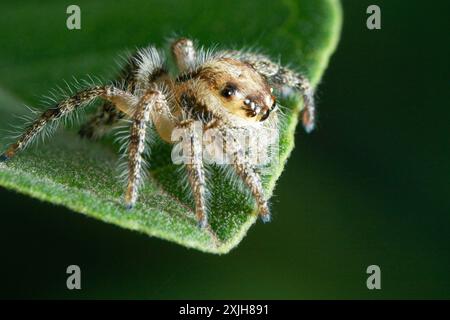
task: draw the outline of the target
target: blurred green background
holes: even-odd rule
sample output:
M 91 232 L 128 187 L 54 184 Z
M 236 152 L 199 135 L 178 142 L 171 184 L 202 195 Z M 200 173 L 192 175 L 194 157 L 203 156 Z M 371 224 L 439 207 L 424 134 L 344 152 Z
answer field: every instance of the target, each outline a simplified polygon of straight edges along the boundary
M 320 114 L 318 130 L 308 136 L 298 127 L 296 145 L 272 198 L 274 218 L 271 224 L 255 224 L 241 244 L 228 255 L 220 256 L 209 255 L 93 220 L 81 215 L 0 188 L 2 219 L 0 237 L 2 248 L 0 264 L 0 292 L 2 298 L 143 298 L 164 299 L 237 298 L 253 299 L 378 298 L 450 298 L 450 245 L 449 160 L 448 19 L 449 5 L 447 1 L 383 1 L 343 0 L 344 25 L 340 44 L 318 89 L 317 97 Z M 18 81 L 25 81 L 30 100 L 54 85 L 51 81 L 11 71 L 27 67 L 26 58 L 40 56 L 39 48 L 27 48 L 27 39 L 45 38 L 38 26 L 47 23 L 64 24 L 66 15 L 54 17 L 39 9 L 39 3 L 30 1 L 26 6 L 12 8 L 12 4 L 1 4 L 5 16 L 0 26 L 3 53 L 26 48 L 26 52 L 18 53 L 15 60 L 0 62 L 0 84 L 7 89 Z M 104 25 L 105 39 L 96 39 L 96 46 L 108 59 L 115 53 L 108 50 L 121 42 L 143 45 L 145 31 L 131 32 L 136 21 L 117 21 L 125 26 L 122 34 L 108 35 L 108 25 Z M 76 264 L 82 268 L 82 291 L 66 290 L 66 266 Z M 382 290 L 370 292 L 366 287 L 366 267 L 372 264 L 380 265 L 382 275 Z M 382 8 L 382 30 L 371 31 L 366 28 L 366 7 L 376 3 Z M 169 5 L 154 9 L 162 11 L 159 20 L 148 22 L 160 24 L 164 36 L 173 31 L 182 32 L 183 26 L 193 20 L 188 14 L 179 21 L 181 30 L 166 30 L 164 18 L 173 19 Z M 62 46 L 54 46 L 55 56 L 59 57 L 72 46 L 92 47 L 92 43 L 84 42 L 81 34 L 74 42 L 66 40 L 67 32 L 60 32 Z M 78 73 L 105 74 L 105 68 L 93 59 L 84 58 L 76 63 Z M 57 70 L 40 70 L 39 74 L 54 79 L 68 78 L 74 71 L 69 64 Z M 240 39 L 239 35 L 223 34 L 228 42 L 265 42 L 265 30 L 261 30 L 261 39 Z M 85 23 L 102 17 L 103 13 L 115 6 L 111 3 L 110 8 L 98 6 L 95 17 L 87 13 Z M 22 20 L 21 11 L 29 12 L 29 5 L 37 6 L 31 21 Z M 272 23 L 284 20 L 282 16 L 273 16 Z M 128 15 L 139 8 L 130 7 Z M 69 3 L 58 4 L 63 10 Z M 266 19 L 272 18 L 268 7 Z M 151 39 L 159 39 L 160 35 L 151 35 Z M 217 14 L 205 11 L 196 14 Z M 14 38 L 17 31 L 23 38 Z

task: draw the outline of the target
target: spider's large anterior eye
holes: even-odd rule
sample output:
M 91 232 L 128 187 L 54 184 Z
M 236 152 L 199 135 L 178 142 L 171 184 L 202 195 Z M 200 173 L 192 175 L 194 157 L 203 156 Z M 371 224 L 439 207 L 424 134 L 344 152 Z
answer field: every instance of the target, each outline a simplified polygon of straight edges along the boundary
M 236 93 L 237 89 L 238 88 L 234 85 L 232 84 L 228 84 L 222 89 L 221 94 L 222 96 L 228 98 L 232 96 Z
M 270 110 L 267 110 L 264 114 L 260 120 L 260 121 L 264 121 L 265 120 L 269 117 L 270 113 Z

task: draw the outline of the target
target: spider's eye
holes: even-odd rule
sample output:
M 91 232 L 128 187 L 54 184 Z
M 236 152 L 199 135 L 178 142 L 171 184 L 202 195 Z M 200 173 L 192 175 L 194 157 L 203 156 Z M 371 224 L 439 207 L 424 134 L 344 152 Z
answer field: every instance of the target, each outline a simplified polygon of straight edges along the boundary
M 236 93 L 237 89 L 237 87 L 233 84 L 228 84 L 222 89 L 221 94 L 222 96 L 228 98 L 232 96 Z
M 270 110 L 267 110 L 261 118 L 260 121 L 264 121 L 265 120 L 269 117 L 270 113 Z
M 275 109 L 277 104 L 276 97 L 272 95 L 273 103 L 271 107 L 271 110 L 274 110 Z

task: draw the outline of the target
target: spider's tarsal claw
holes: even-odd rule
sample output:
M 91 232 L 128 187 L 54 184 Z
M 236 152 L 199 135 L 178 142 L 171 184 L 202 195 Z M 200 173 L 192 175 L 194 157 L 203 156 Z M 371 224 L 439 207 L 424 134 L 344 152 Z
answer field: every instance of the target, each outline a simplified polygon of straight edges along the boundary
M 134 205 L 130 203 L 126 203 L 125 205 L 125 209 L 127 210 L 131 210 L 134 206 Z
M 302 120 L 303 126 L 305 130 L 307 133 L 311 133 L 314 129 L 315 127 L 315 123 L 313 115 L 308 109 L 302 111 Z
M 262 215 L 261 216 L 261 220 L 263 223 L 267 223 L 271 221 L 271 214 L 264 214 Z
M 0 157 L 0 163 L 2 163 L 8 161 L 10 158 L 5 154 L 1 154 Z
M 309 134 L 310 133 L 315 129 L 315 124 L 311 122 L 312 123 L 304 123 L 303 125 L 306 132 L 307 133 Z
M 201 229 L 205 229 L 208 225 L 207 219 L 205 218 L 198 221 L 198 227 Z

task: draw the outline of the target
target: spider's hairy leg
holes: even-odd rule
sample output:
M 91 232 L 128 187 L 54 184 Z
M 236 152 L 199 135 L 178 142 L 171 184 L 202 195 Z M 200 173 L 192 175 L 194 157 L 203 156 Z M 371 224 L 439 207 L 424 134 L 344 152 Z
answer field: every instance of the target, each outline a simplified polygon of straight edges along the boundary
M 152 112 L 156 105 L 166 105 L 167 103 L 163 94 L 157 90 L 149 89 L 140 99 L 136 106 L 132 116 L 132 122 L 130 132 L 130 140 L 127 151 L 128 155 L 128 172 L 127 187 L 125 197 L 125 202 L 128 209 L 132 208 L 136 203 L 138 196 L 138 189 L 142 182 L 143 161 L 143 154 L 145 150 L 147 127 L 150 122 Z
M 194 64 L 196 57 L 196 53 L 193 41 L 189 39 L 185 38 L 181 38 L 171 43 L 171 50 L 178 68 L 180 72 L 188 71 Z
M 0 156 L 0 161 L 5 161 L 10 159 L 18 152 L 22 150 L 39 135 L 46 125 L 59 120 L 65 116 L 88 104 L 98 97 L 118 104 L 121 108 L 126 109 L 125 104 L 131 99 L 130 94 L 123 91 L 112 86 L 94 86 L 89 88 L 82 90 L 70 97 L 59 102 L 53 107 L 48 109 L 39 116 L 31 125 L 26 128 L 24 132 L 17 141 L 9 146 L 5 153 Z
M 301 114 L 302 118 L 302 122 L 306 132 L 310 133 L 315 128 L 316 122 L 316 110 L 314 100 L 314 91 L 310 82 L 306 77 L 300 74 L 296 73 L 289 69 L 281 67 L 278 71 L 274 76 L 269 79 L 269 81 L 276 84 L 280 86 L 286 86 L 294 88 L 300 92 L 302 96 L 304 105 Z
M 261 182 L 260 178 L 251 165 L 247 162 L 242 154 L 238 153 L 234 156 L 233 166 L 239 176 L 250 190 L 257 203 L 258 208 L 258 212 L 263 222 L 269 222 L 271 219 L 270 211 L 268 205 Z
M 225 53 L 242 61 L 248 63 L 259 73 L 266 78 L 268 82 L 282 92 L 286 92 L 286 89 L 293 89 L 299 91 L 302 97 L 304 105 L 301 116 L 303 125 L 305 129 L 309 134 L 315 127 L 316 119 L 316 110 L 314 100 L 314 91 L 307 77 L 281 65 L 272 61 L 267 57 L 261 54 L 257 54 L 248 52 L 232 51 L 226 51 Z
M 100 138 L 113 128 L 116 123 L 126 115 L 116 108 L 113 103 L 109 102 L 105 102 L 104 104 L 100 105 L 97 113 L 90 119 L 86 123 L 82 125 L 78 133 L 82 138 L 92 139 L 96 139 Z
M 228 134 L 230 133 L 222 129 L 221 131 L 225 139 L 225 152 L 231 156 L 232 165 L 236 173 L 242 180 L 249 189 L 257 203 L 258 209 L 258 213 L 263 222 L 269 222 L 271 219 L 270 211 L 264 192 L 260 177 L 255 171 L 255 170 L 238 141 Z
M 202 122 L 195 121 L 191 119 L 192 120 L 186 120 L 180 123 L 177 127 L 177 129 L 183 129 L 185 133 L 183 136 L 186 151 L 188 160 L 185 164 L 190 185 L 195 202 L 195 212 L 197 221 L 200 228 L 206 228 L 208 225 L 206 191 L 206 180 L 202 152 L 202 139 L 201 135 L 202 127 L 197 126 Z
M 117 79 L 118 86 L 129 92 L 136 95 L 136 90 L 144 90 L 154 84 L 161 82 L 168 78 L 168 72 L 165 65 L 165 61 L 164 56 L 155 48 L 151 46 L 138 50 L 128 57 L 124 58 L 125 62 L 122 66 L 122 69 Z M 80 136 L 87 138 L 92 138 L 96 139 L 101 137 L 113 128 L 126 114 L 110 103 L 107 102 L 99 106 L 97 113 L 85 124 L 81 128 L 79 132 Z

